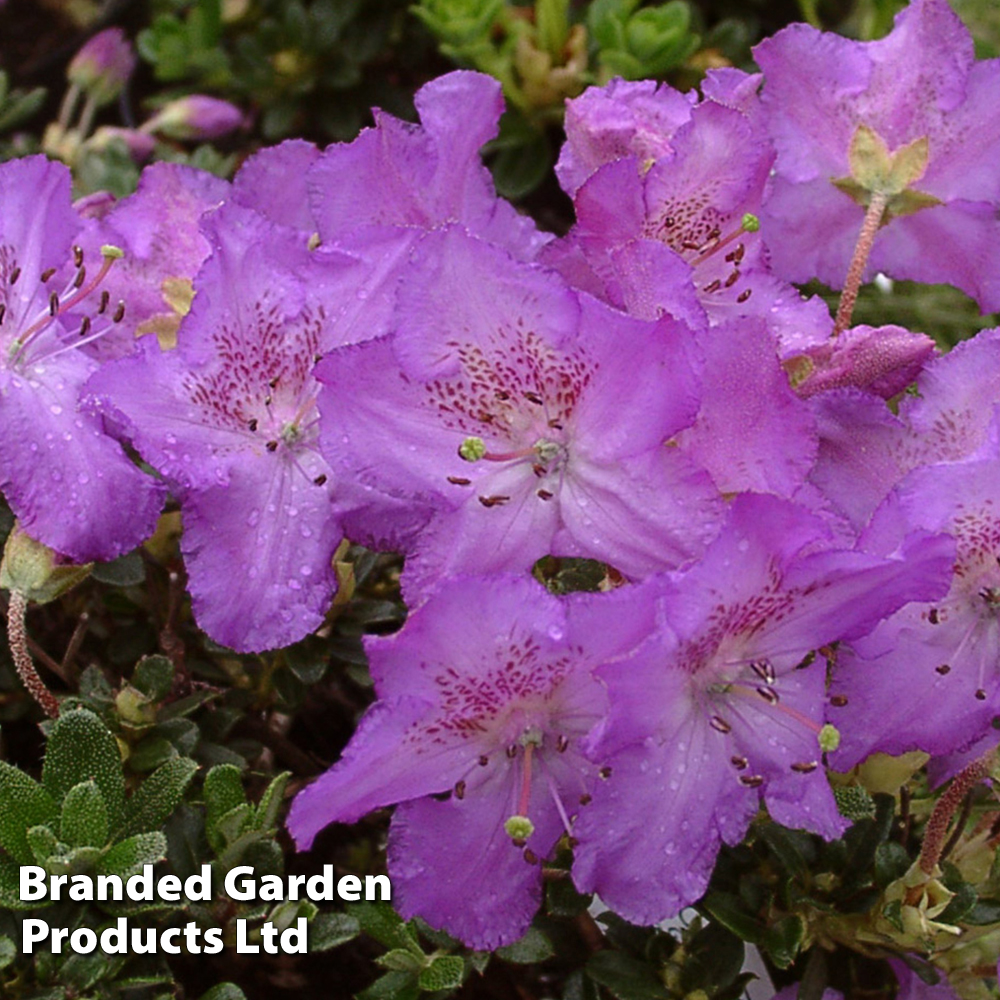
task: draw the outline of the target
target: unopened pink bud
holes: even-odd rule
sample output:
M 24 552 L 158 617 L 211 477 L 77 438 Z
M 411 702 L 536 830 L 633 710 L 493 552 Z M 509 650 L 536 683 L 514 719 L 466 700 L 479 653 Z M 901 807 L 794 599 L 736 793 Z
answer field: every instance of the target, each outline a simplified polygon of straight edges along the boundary
M 800 371 L 801 375 L 792 378 L 794 390 L 802 397 L 808 397 L 825 390 L 847 386 L 861 388 L 887 399 L 902 391 L 913 381 L 934 352 L 935 342 L 924 334 L 914 333 L 897 326 L 872 327 L 858 326 L 844 331 L 841 335 L 786 362 L 786 369 Z
M 86 142 L 89 149 L 105 150 L 112 142 L 121 141 L 126 147 L 133 160 L 137 163 L 142 163 L 149 159 L 155 148 L 155 139 L 150 135 L 135 129 L 129 129 L 111 126 L 105 126 L 96 130 L 92 137 Z
M 117 97 L 135 67 L 136 59 L 132 46 L 120 28 L 109 28 L 95 35 L 86 42 L 70 63 L 66 73 L 69 81 L 83 89 L 98 104 L 105 104 Z
M 244 113 L 237 107 L 227 101 L 203 95 L 190 95 L 167 103 L 150 119 L 141 126 L 142 132 L 157 133 L 166 137 L 179 140 L 205 140 L 221 137 L 244 124 Z

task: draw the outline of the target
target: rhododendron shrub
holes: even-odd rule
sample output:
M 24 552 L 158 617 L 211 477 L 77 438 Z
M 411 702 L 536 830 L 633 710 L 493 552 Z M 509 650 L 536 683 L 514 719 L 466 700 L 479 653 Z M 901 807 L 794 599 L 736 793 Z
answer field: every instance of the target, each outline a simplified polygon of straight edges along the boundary
M 73 207 L 68 171 L 40 157 L 0 165 L 0 484 L 26 536 L 53 550 L 37 582 L 10 553 L 0 574 L 14 594 L 11 641 L 24 640 L 24 602 L 42 599 L 54 566 L 122 555 L 153 534 L 152 554 L 176 525 L 192 615 L 236 687 L 248 653 L 278 672 L 299 662 L 292 644 L 339 640 L 371 565 L 392 566 L 371 592 L 404 613 L 373 618 L 353 665 L 375 689 L 339 759 L 297 790 L 284 822 L 299 850 L 322 851 L 321 831 L 394 806 L 384 857 L 398 912 L 439 946 L 467 956 L 450 981 L 430 975 L 438 958 L 397 937 L 385 963 L 411 993 L 458 987 L 477 953 L 504 948 L 570 911 L 596 953 L 587 973 L 617 996 L 710 996 L 662 961 L 647 993 L 630 992 L 599 957 L 626 921 L 649 928 L 694 906 L 717 934 L 752 942 L 819 995 L 822 954 L 839 946 L 891 964 L 902 995 L 922 995 L 913 968 L 943 996 L 981 997 L 996 987 L 999 813 L 988 789 L 1000 712 L 1000 329 L 987 330 L 944 354 L 926 329 L 852 321 L 859 287 L 876 274 L 957 285 L 987 310 L 1000 306 L 999 60 L 975 60 L 968 33 L 944 0 L 913 0 L 884 39 L 861 43 L 795 24 L 755 47 L 760 73 L 716 69 L 688 94 L 656 82 L 614 80 L 570 100 L 557 174 L 576 215 L 564 236 L 545 233 L 496 194 L 480 156 L 504 109 L 498 82 L 463 70 L 427 83 L 416 95 L 418 125 L 378 112 L 372 129 L 323 151 L 299 139 L 249 157 L 231 184 L 171 165 L 148 168 L 131 198 Z M 178 568 L 160 638 L 168 651 L 182 603 Z M 835 310 L 795 286 L 816 277 L 842 291 Z M 955 778 L 939 795 L 917 773 L 927 760 L 932 782 Z M 264 730 L 275 753 L 287 752 L 280 726 Z M 588 915 L 607 907 L 605 939 Z M 133 730 L 152 724 L 129 702 Z M 658 962 L 653 945 L 627 960 Z

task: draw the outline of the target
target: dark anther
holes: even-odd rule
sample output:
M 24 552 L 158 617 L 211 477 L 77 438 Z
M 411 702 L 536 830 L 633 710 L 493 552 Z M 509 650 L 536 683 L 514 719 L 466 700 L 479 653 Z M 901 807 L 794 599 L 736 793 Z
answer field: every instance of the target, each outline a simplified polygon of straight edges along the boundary
M 15 267 L 11 272 L 9 279 L 9 284 L 13 286 L 17 281 L 21 274 L 21 267 Z
M 561 735 L 557 738 L 556 747 L 557 751 L 561 753 L 565 752 L 569 744 L 569 739 L 565 735 Z
M 547 490 L 543 489 L 536 490 L 536 495 L 541 499 L 545 501 L 551 500 L 553 496 L 553 493 Z
M 544 405 L 544 400 L 540 395 L 534 392 L 528 391 L 524 391 L 523 394 L 524 398 L 536 405 Z
M 276 440 L 271 440 L 266 443 L 265 447 L 268 451 L 273 453 L 277 450 L 279 442 Z
M 579 800 L 580 805 L 585 806 L 589 804 L 592 800 L 592 796 L 589 794 L 582 794 Z
M 125 304 L 123 300 L 119 300 L 112 317 L 112 323 L 120 323 L 123 319 L 125 315 Z
M 707 238 L 707 242 L 710 243 L 714 241 L 719 239 L 721 235 L 721 229 L 717 227 L 713 227 L 713 228 L 708 234 Z
M 710 725 L 717 731 L 724 734 L 731 732 L 732 726 L 718 715 L 713 715 L 710 719 Z
M 74 265 L 78 268 L 82 266 L 84 258 L 84 254 L 83 249 L 76 244 L 72 249 Z
M 682 241 L 681 245 L 682 249 L 698 251 L 702 249 L 702 245 L 692 241 Z
M 670 216 L 666 216 L 663 221 L 663 225 L 667 228 L 672 228 L 676 223 L 675 217 Z
M 81 265 L 78 269 L 73 281 L 73 287 L 77 289 L 81 288 L 86 277 L 86 267 Z
M 503 504 L 509 501 L 511 497 L 504 495 L 494 495 L 492 496 L 479 496 L 479 502 L 485 507 L 489 508 Z
M 265 394 L 263 401 L 265 407 L 269 407 L 272 403 L 272 396 L 269 394 Z
M 110 301 L 110 292 L 106 289 L 102 291 L 97 311 L 99 314 L 103 314 L 106 310 Z
M 277 386 L 279 381 L 278 377 L 275 377 L 269 380 L 268 384 L 271 389 L 275 389 Z
M 772 664 L 766 659 L 751 662 L 751 667 L 758 677 L 766 683 L 770 685 L 774 684 L 776 679 L 774 670 Z
M 57 271 L 56 267 L 51 267 L 42 272 L 40 276 L 40 281 L 43 283 L 47 283 Z
M 538 857 L 530 848 L 525 848 L 523 855 L 525 861 L 533 866 L 538 863 Z
M 791 769 L 798 773 L 807 774 L 813 772 L 818 767 L 818 763 L 814 761 L 808 762 L 797 762 L 791 764 Z
M 987 694 L 985 690 L 980 688 L 975 692 L 975 696 L 977 700 L 983 701 L 987 699 Z
M 939 675 L 944 676 L 950 673 L 951 668 L 949 664 L 942 664 L 935 668 L 935 670 Z
M 605 766 L 599 769 L 599 775 L 602 779 L 606 779 L 610 777 L 612 773 L 612 768 L 609 766 Z
M 732 756 L 730 759 L 731 764 L 738 770 L 745 770 L 748 766 L 748 761 L 745 757 L 739 756 Z
M 939 624 L 940 620 L 939 611 L 937 608 L 932 608 L 928 613 L 928 620 L 931 624 L 935 625 Z
M 510 393 L 499 389 L 495 391 L 495 395 L 497 399 L 501 401 L 505 401 L 510 399 Z
M 484 767 L 488 765 L 489 759 L 487 755 L 481 755 L 478 759 L 478 764 Z
M 248 427 L 251 432 L 255 432 L 258 428 L 258 420 L 255 418 L 251 418 L 248 423 Z
M 320 474 L 313 479 L 313 485 L 322 486 L 326 483 L 328 478 L 326 474 Z
M 507 757 L 512 760 L 517 754 L 517 748 L 516 744 L 512 744 L 507 747 L 505 752 Z
M 456 798 L 460 800 L 464 799 L 466 788 L 466 782 L 463 780 L 459 780 L 454 787 L 454 793 Z
M 764 782 L 764 778 L 759 775 L 740 775 L 739 780 L 744 786 L 752 788 L 760 787 Z
M 81 323 L 81 328 L 78 335 L 82 337 L 86 336 L 90 329 L 91 325 L 91 321 L 90 317 L 84 317 Z
M 59 295 L 55 292 L 51 292 L 49 299 L 49 312 L 50 316 L 54 317 L 58 314 L 59 308 Z
M 778 693 L 772 689 L 767 687 L 758 687 L 755 689 L 757 694 L 769 704 L 773 705 L 778 703 L 780 699 Z
M 2 324 L 6 311 L 6 304 L 0 303 L 0 324 Z
M 702 291 L 706 293 L 712 293 L 718 290 L 721 286 L 721 282 L 718 278 L 707 285 L 703 287 Z
M 560 430 L 564 430 L 564 425 L 557 419 L 553 418 L 548 421 L 548 425 L 551 429 Z
M 830 704 L 834 707 L 845 707 L 848 703 L 848 697 L 841 695 L 835 695 L 830 698 Z
M 532 466 L 532 470 L 535 476 L 539 478 L 543 477 L 547 474 L 548 470 L 545 466 L 535 462 Z
M 314 363 L 317 363 L 322 360 L 323 355 L 318 353 L 314 354 L 313 359 Z
M 750 297 L 752 293 L 752 289 L 748 288 L 742 292 L 737 297 L 737 302 L 740 303 L 746 302 Z
M 466 486 L 471 485 L 471 480 L 466 478 L 455 476 L 448 476 L 447 481 L 453 485 Z

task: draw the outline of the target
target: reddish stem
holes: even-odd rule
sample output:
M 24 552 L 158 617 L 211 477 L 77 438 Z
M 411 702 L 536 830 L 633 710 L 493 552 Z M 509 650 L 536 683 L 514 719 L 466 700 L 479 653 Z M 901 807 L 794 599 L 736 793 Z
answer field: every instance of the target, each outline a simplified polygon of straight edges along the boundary
M 18 673 L 28 691 L 50 718 L 59 717 L 59 702 L 46 686 L 38 674 L 28 650 L 25 620 L 27 607 L 27 601 L 21 592 L 11 591 L 8 606 L 7 624 L 8 640 L 14 662 Z
M 976 784 L 989 776 L 994 762 L 995 750 L 991 749 L 985 755 L 968 766 L 957 775 L 935 806 L 925 828 L 923 843 L 918 861 L 921 869 L 925 874 L 930 875 L 940 859 L 945 845 L 950 820 L 962 804 L 967 794 Z
M 832 336 L 837 336 L 849 326 L 862 281 L 863 274 L 869 258 L 875 238 L 880 227 L 887 202 L 887 196 L 879 192 L 872 192 L 852 258 L 839 303 Z

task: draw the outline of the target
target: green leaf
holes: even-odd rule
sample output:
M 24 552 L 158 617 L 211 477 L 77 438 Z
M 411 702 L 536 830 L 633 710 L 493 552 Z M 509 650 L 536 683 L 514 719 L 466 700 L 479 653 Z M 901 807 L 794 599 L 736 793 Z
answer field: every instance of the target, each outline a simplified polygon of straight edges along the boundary
M 418 979 L 418 986 L 423 990 L 429 992 L 456 989 L 463 983 L 465 968 L 465 962 L 460 956 L 450 955 L 439 955 L 431 960 L 430 964 L 420 972 Z
M 361 901 L 352 906 L 352 913 L 358 920 L 362 930 L 388 948 L 405 948 L 423 960 L 424 953 L 411 929 L 393 909 L 388 902 Z
M 0 854 L 0 906 L 13 911 L 34 909 L 48 905 L 45 901 L 33 902 L 22 902 L 20 895 L 20 865 L 9 855 Z M 32 857 L 28 863 L 33 865 L 36 861 Z
M 763 949 L 778 968 L 786 969 L 794 962 L 800 951 L 805 935 L 805 925 L 799 916 L 790 915 L 779 920 L 766 929 L 761 944 Z
M 393 971 L 410 973 L 415 975 L 422 967 L 423 961 L 407 949 L 399 948 L 391 950 L 376 958 L 376 963 L 382 967 Z
M 33 863 L 45 866 L 50 859 L 64 850 L 65 845 L 61 845 L 53 831 L 46 825 L 38 825 L 28 829 L 26 836 L 27 842 L 33 857 Z
M 610 991 L 617 1000 L 668 1000 L 669 994 L 651 966 L 623 953 L 606 950 L 592 954 L 586 966 L 586 972 L 595 981 Z
M 58 807 L 46 790 L 21 770 L 4 761 L 0 761 L 0 845 L 20 864 L 34 864 L 35 859 L 27 841 L 28 828 L 53 821 L 58 814 Z
M 166 762 L 143 781 L 126 803 L 124 822 L 117 835 L 126 836 L 160 828 L 182 799 L 185 790 L 198 769 L 197 763 L 189 758 L 178 757 Z
M 685 994 L 700 990 L 713 997 L 735 982 L 744 964 L 745 946 L 742 940 L 720 924 L 711 921 L 693 936 L 687 946 L 688 956 L 682 971 L 682 986 Z
M 764 933 L 764 928 L 755 917 L 746 911 L 737 897 L 728 893 L 710 892 L 701 904 L 712 917 L 743 940 L 753 944 L 760 944 Z
M 903 876 L 909 868 L 912 862 L 905 848 L 896 841 L 888 841 L 879 845 L 876 851 L 874 865 L 876 885 L 882 889 Z
M 974 926 L 981 926 L 1000 922 L 1000 901 L 994 900 L 980 899 L 975 904 L 965 915 L 963 919 L 963 924 Z
M 310 951 L 323 951 L 331 949 L 352 940 L 360 934 L 361 929 L 359 921 L 352 915 L 340 912 L 320 912 L 309 925 L 309 945 Z
M 124 804 L 124 781 L 121 758 L 116 739 L 103 722 L 91 711 L 81 708 L 63 714 L 53 723 L 50 733 L 42 773 L 43 785 L 54 799 L 61 801 L 71 788 L 84 781 L 93 780 L 103 796 L 111 828 L 116 828 L 121 821 Z
M 120 875 L 123 879 L 140 872 L 145 864 L 153 864 L 165 857 L 167 846 L 166 838 L 162 832 L 156 831 L 134 835 L 117 843 L 105 853 L 96 866 L 98 873 Z
M 120 587 L 125 587 L 140 584 L 145 580 L 145 566 L 141 556 L 138 551 L 132 551 L 110 562 L 95 564 L 92 574 L 93 578 L 105 584 Z
M 175 746 L 164 736 L 155 733 L 144 738 L 136 744 L 128 758 L 128 763 L 131 770 L 141 773 L 150 772 L 161 767 L 167 762 L 179 755 Z
M 535 964 L 543 961 L 554 955 L 554 950 L 548 937 L 535 927 L 529 927 L 524 936 L 512 944 L 496 949 L 495 954 L 505 961 L 517 964 Z
M 109 830 L 107 810 L 102 793 L 94 781 L 82 782 L 70 789 L 63 800 L 60 824 L 60 835 L 62 840 L 72 846 L 102 847 L 107 843 Z
M 13 940 L 5 935 L 0 935 L 0 970 L 7 968 L 16 959 L 18 952 L 16 946 Z
M 241 988 L 234 984 L 229 982 L 225 982 L 217 985 L 206 991 L 198 1000 L 246 1000 L 245 995 Z
M 409 973 L 394 971 L 386 974 L 372 984 L 367 988 L 356 995 L 355 1000 L 416 1000 L 420 992 L 415 975 Z
M 239 806 L 244 805 L 249 808 L 243 787 L 240 769 L 232 764 L 222 764 L 214 767 L 209 771 L 205 779 L 203 794 L 206 807 L 206 832 L 210 845 L 218 852 L 225 847 L 226 841 L 218 827 L 220 820 Z
M 277 828 L 278 816 L 283 804 L 284 791 L 291 776 L 290 772 L 283 772 L 275 777 L 264 792 L 256 807 L 254 824 L 257 829 L 263 831 L 269 831 Z
M 502 197 L 515 201 L 528 195 L 540 185 L 551 167 L 553 160 L 551 145 L 543 133 L 537 132 L 524 142 L 501 149 L 492 160 L 490 167 L 497 191 Z
M 956 893 L 943 912 L 934 919 L 941 923 L 954 925 L 964 922 L 966 918 L 977 902 L 978 896 L 974 889 L 969 883 L 963 882 L 957 885 L 953 884 L 949 880 L 946 884 L 948 889 Z
M 167 657 L 159 655 L 145 656 L 137 664 L 131 679 L 131 684 L 153 701 L 161 701 L 169 695 L 172 689 L 174 676 L 174 668 L 172 663 Z
M 809 859 L 816 855 L 808 834 L 788 829 L 775 822 L 761 824 L 759 830 L 760 836 L 769 847 L 775 859 L 789 876 L 796 877 L 805 877 L 809 869 Z

